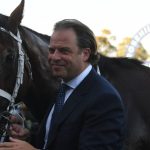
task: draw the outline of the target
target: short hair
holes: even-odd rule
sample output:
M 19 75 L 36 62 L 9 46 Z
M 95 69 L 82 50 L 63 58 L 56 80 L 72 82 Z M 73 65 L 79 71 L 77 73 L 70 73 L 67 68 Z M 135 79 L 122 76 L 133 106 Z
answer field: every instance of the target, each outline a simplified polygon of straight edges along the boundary
M 79 48 L 83 49 L 81 48 L 90 48 L 91 52 L 90 56 L 88 60 L 88 62 L 89 62 L 93 65 L 97 64 L 99 57 L 98 53 L 97 52 L 97 44 L 94 33 L 93 32 L 90 28 L 81 22 L 75 19 L 66 19 L 62 20 L 56 23 L 54 27 L 54 31 L 62 29 L 67 29 L 72 28 L 75 33 L 77 37 L 77 43 L 79 47 Z

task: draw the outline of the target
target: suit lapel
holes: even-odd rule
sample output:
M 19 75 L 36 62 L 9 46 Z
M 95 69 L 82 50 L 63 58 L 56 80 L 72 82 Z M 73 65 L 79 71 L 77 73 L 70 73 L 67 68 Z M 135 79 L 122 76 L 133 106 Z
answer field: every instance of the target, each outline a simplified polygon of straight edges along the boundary
M 76 106 L 78 106 L 82 99 L 83 100 L 84 100 L 83 96 L 84 96 L 88 93 L 88 89 L 90 86 L 91 81 L 93 77 L 93 74 L 95 74 L 95 72 L 92 68 L 92 70 L 89 74 L 80 84 L 73 92 L 68 99 L 65 104 L 60 114 L 57 119 L 56 124 L 55 124 L 50 136 L 49 135 L 48 145 L 52 143 L 51 142 L 55 139 L 58 129 L 65 120 L 71 113 L 71 112 L 75 110 L 76 112 Z

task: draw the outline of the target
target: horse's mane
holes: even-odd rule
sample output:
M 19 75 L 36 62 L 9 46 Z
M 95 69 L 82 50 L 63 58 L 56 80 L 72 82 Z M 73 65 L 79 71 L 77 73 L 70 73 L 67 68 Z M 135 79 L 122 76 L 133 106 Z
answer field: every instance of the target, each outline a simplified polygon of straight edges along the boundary
M 133 58 L 121 57 L 107 57 L 103 55 L 100 54 L 100 58 L 99 65 L 101 62 L 103 66 L 104 65 L 109 64 L 107 65 L 111 64 L 123 67 L 124 68 L 132 69 L 133 68 L 138 67 L 143 68 L 143 61 L 138 60 Z
M 42 39 L 47 43 L 49 43 L 50 38 L 51 37 L 45 34 L 43 34 L 33 30 L 30 28 L 20 25 L 21 26 L 24 28 L 25 28 L 36 35 Z M 7 28 L 8 20 L 8 16 L 1 14 L 0 15 L 0 25 L 3 27 Z
M 136 71 L 145 72 L 146 74 L 150 74 L 150 68 L 146 66 L 143 65 L 143 61 L 137 60 L 137 59 L 122 57 L 108 57 L 100 54 L 100 58 L 98 64 L 99 67 L 102 74 L 107 72 L 107 74 L 118 74 L 119 72 L 123 72 L 126 71 L 124 72 L 132 71 L 130 72 Z
M 118 57 L 116 58 L 112 58 L 112 61 L 117 64 L 122 66 L 123 67 L 132 68 L 136 66 L 138 66 L 138 67 L 142 65 L 144 63 L 142 61 L 132 58 L 133 59 L 129 58 L 122 57 Z
M 45 34 L 40 33 L 34 30 L 33 30 L 30 28 L 24 26 L 20 26 L 28 30 L 36 35 L 42 39 L 47 43 L 49 43 L 50 38 L 51 37 Z

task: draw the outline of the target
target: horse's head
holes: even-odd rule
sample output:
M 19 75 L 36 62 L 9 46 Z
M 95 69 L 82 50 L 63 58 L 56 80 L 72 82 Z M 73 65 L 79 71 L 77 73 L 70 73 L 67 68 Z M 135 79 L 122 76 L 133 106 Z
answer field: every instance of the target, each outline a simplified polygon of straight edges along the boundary
M 3 119 L 6 117 L 4 112 L 9 111 L 11 111 L 11 107 L 14 105 L 18 92 L 20 89 L 21 85 L 23 81 L 27 77 L 24 72 L 24 65 L 25 57 L 21 42 L 20 35 L 18 31 L 18 28 L 21 22 L 23 14 L 24 2 L 24 0 L 22 0 L 22 1 L 18 7 L 12 12 L 10 16 L 5 16 L 1 14 L 0 15 L 0 123 L 5 122 Z M 0 129 L 0 135 L 3 134 L 3 129 L 4 128 Z
M 17 33 L 18 26 L 19 26 L 22 19 L 23 10 L 24 4 L 24 0 L 22 0 L 22 1 L 18 7 L 13 11 L 9 17 L 2 15 L 0 15 L 0 90 L 2 93 L 2 95 L 0 91 L 0 99 L 2 98 L 6 98 L 7 99 L 5 96 L 3 97 L 3 93 L 8 92 L 11 96 L 13 93 L 13 91 L 15 86 L 18 68 L 17 67 L 18 65 L 19 51 L 21 44 L 21 40 Z M 4 91 L 6 92 L 3 92 Z

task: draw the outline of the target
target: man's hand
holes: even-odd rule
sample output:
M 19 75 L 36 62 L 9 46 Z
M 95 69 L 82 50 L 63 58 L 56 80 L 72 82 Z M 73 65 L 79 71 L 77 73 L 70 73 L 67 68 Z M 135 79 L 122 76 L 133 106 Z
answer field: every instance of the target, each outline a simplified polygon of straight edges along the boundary
M 26 142 L 21 140 L 15 139 L 10 137 L 10 142 L 8 142 L 0 143 L 0 150 L 39 150 L 33 147 L 33 146 Z
M 19 121 L 15 116 L 11 116 L 9 120 L 11 121 L 11 125 L 10 125 L 8 133 L 10 134 L 8 135 L 14 138 L 20 139 L 21 140 L 25 140 L 29 137 L 30 133 L 28 129 L 24 128 L 24 126 L 22 126 L 22 125 Z
M 16 138 L 22 140 L 26 140 L 30 135 L 30 133 L 28 129 L 22 127 L 21 125 L 17 124 L 12 124 L 10 127 L 9 131 L 9 135 L 14 138 Z

